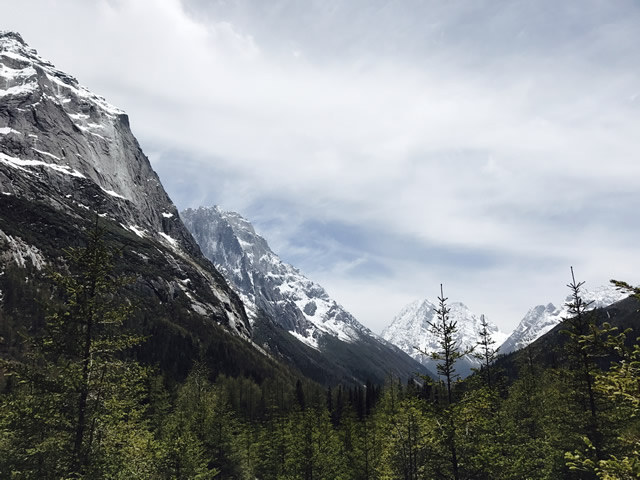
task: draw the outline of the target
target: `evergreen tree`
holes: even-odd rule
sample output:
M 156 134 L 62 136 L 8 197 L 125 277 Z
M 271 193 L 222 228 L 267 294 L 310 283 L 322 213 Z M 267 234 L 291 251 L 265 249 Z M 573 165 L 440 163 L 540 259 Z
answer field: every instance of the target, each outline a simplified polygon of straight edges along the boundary
M 2 401 L 9 414 L 0 422 L 11 438 L 10 454 L 2 459 L 11 465 L 2 465 L 27 478 L 72 478 L 86 476 L 98 477 L 118 468 L 118 448 L 125 457 L 133 452 L 123 452 L 148 435 L 143 417 L 144 380 L 147 371 L 133 362 L 124 360 L 122 353 L 141 342 L 141 338 L 123 331 L 123 323 L 132 309 L 121 297 L 123 289 L 131 280 L 115 276 L 114 259 L 119 252 L 107 246 L 104 240 L 104 230 L 97 224 L 88 235 L 86 247 L 67 249 L 67 271 L 52 271 L 49 275 L 56 287 L 57 298 L 61 298 L 61 303 L 52 304 L 42 332 L 30 338 L 26 362 L 8 364 L 9 373 L 16 377 L 19 387 Z M 129 430 L 131 436 L 116 441 L 123 429 Z
M 474 357 L 480 360 L 482 363 L 481 369 L 484 370 L 484 374 L 487 386 L 491 390 L 491 376 L 490 367 L 494 360 L 496 359 L 499 348 L 494 348 L 495 343 L 488 328 L 489 324 L 486 320 L 484 315 L 481 315 L 481 321 L 480 326 L 479 339 L 476 344 L 479 351 L 473 353 Z
M 571 291 L 571 296 L 566 305 L 568 309 L 569 316 L 563 319 L 564 333 L 568 335 L 569 339 L 566 344 L 567 351 L 573 368 L 570 377 L 575 383 L 577 398 L 583 409 L 587 413 L 585 421 L 585 432 L 593 448 L 593 452 L 597 460 L 602 458 L 603 441 L 597 397 L 595 389 L 595 381 L 600 372 L 600 368 L 596 363 L 595 359 L 606 354 L 604 346 L 604 333 L 596 323 L 595 315 L 589 309 L 592 302 L 585 302 L 582 297 L 582 287 L 585 282 L 576 282 L 573 267 L 571 267 L 572 282 L 567 285 Z
M 457 322 L 450 319 L 449 315 L 451 310 L 446 303 L 448 298 L 444 297 L 442 283 L 441 292 L 438 298 L 438 307 L 435 311 L 437 319 L 429 323 L 438 343 L 439 350 L 430 354 L 431 358 L 438 361 L 437 366 L 437 373 L 444 378 L 447 396 L 447 401 L 442 411 L 444 418 L 443 436 L 449 451 L 453 476 L 455 480 L 459 480 L 459 465 L 455 431 L 456 427 L 455 420 L 453 390 L 454 383 L 459 376 L 454 368 L 457 361 L 466 354 L 472 353 L 472 349 L 461 351 L 459 347 L 457 335 Z M 428 355 L 427 351 L 421 353 Z
M 599 412 L 600 417 L 606 417 L 609 424 L 610 435 L 603 435 L 602 451 L 598 451 L 590 437 L 585 438 L 586 449 L 578 449 L 566 453 L 567 462 L 570 468 L 583 474 L 589 473 L 605 480 L 640 478 L 640 338 L 631 346 L 626 346 L 626 339 L 631 329 L 617 334 L 616 329 L 605 322 L 601 327 L 592 327 L 587 334 L 579 336 L 579 343 L 586 345 L 599 344 L 605 337 L 605 345 L 617 361 L 613 361 L 608 371 L 595 371 L 594 384 L 594 391 L 605 399 L 610 407 L 605 412 Z M 640 289 L 623 282 L 611 280 L 614 284 L 640 298 Z

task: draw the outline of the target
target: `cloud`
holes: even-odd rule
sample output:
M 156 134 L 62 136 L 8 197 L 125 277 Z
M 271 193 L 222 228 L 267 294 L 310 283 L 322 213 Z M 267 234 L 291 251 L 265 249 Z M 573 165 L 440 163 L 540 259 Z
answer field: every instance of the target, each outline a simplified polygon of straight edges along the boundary
M 62 0 L 53 5 L 27 0 L 3 6 L 5 28 L 16 28 L 43 55 L 128 112 L 134 130 L 179 208 L 216 203 L 250 217 L 279 254 L 325 285 L 335 297 L 377 329 L 412 295 L 424 297 L 442 281 L 452 285 L 452 297 L 484 310 L 495 321 L 511 328 L 532 304 L 564 298 L 565 271 L 572 262 L 592 282 L 604 282 L 612 275 L 634 281 L 637 233 L 638 153 L 640 62 L 634 49 L 640 39 L 640 10 L 635 2 L 568 2 L 488 1 L 455 3 L 431 2 L 330 2 L 260 1 L 212 2 L 166 0 L 96 1 Z M 371 306 L 385 291 L 387 307 Z

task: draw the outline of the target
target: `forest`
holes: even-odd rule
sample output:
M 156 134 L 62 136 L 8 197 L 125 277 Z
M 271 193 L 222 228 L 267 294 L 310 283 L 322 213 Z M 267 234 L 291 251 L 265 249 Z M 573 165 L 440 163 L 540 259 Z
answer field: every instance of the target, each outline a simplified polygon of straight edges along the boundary
M 134 308 L 123 292 L 131 278 L 114 275 L 113 264 L 119 252 L 106 245 L 97 226 L 84 247 L 67 249 L 67 268 L 47 273 L 54 286 L 39 328 L 23 331 L 24 350 L 20 355 L 0 360 L 0 479 L 210 479 L 447 479 L 640 479 L 640 345 L 626 332 L 596 320 L 581 297 L 582 283 L 571 278 L 571 316 L 564 321 L 560 361 L 548 366 L 527 349 L 519 358 L 514 372 L 501 369 L 500 356 L 486 328 L 474 351 L 484 366 L 463 382 L 456 374 L 456 361 L 465 353 L 456 348 L 456 324 L 449 319 L 447 299 L 442 292 L 433 329 L 438 334 L 440 349 L 437 354 L 439 382 L 420 375 L 408 382 L 389 377 L 385 385 L 337 385 L 329 389 L 300 376 L 228 374 L 213 371 L 204 363 L 195 363 L 185 379 L 176 379 L 155 365 L 137 360 L 135 351 L 149 339 L 125 328 Z M 639 295 L 639 290 L 619 281 L 618 286 Z

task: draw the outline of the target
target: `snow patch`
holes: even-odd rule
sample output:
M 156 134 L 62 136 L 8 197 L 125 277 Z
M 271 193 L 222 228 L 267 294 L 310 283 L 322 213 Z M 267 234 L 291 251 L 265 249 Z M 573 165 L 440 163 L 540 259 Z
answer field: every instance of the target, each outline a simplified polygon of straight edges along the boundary
M 165 218 L 172 218 L 174 215 L 171 213 L 163 212 L 162 215 Z
M 171 248 L 175 250 L 179 250 L 179 245 L 177 241 L 173 238 L 167 234 L 163 232 L 158 232 L 161 237 L 168 243 Z
M 59 157 L 48 152 L 42 151 L 34 148 L 33 150 L 36 152 L 41 153 L 39 154 L 44 155 L 54 159 L 62 161 L 63 160 Z
M 37 83 L 31 82 L 26 84 L 14 86 L 4 90 L 0 88 L 0 97 L 8 96 L 12 96 L 27 95 L 32 93 L 37 90 Z
M 298 332 L 292 331 L 288 332 L 295 337 L 297 339 L 303 343 L 317 350 L 320 350 L 317 339 L 313 338 L 310 334 L 308 337 L 298 333 Z
M 14 133 L 13 134 L 19 135 L 22 133 L 9 127 L 0 127 L 0 135 L 6 135 Z
M 129 225 L 131 226 L 126 227 L 134 233 L 141 238 L 144 238 L 146 234 L 146 231 L 137 226 L 133 225 Z
M 10 156 L 0 152 L 0 162 L 28 173 L 32 173 L 30 171 L 22 167 L 40 166 L 51 169 L 63 174 L 79 178 L 86 178 L 83 174 L 74 169 L 72 170 L 70 166 L 53 164 L 35 160 L 25 160 Z
M 103 191 L 105 193 L 111 196 L 122 199 L 127 200 L 127 198 L 116 192 L 112 190 L 108 190 L 102 187 L 100 187 Z

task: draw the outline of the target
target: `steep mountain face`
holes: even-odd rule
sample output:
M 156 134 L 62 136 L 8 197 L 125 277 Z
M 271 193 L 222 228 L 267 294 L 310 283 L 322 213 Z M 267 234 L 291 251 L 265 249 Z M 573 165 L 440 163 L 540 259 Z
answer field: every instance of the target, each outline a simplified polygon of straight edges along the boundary
M 501 353 L 509 353 L 524 348 L 554 328 L 565 318 L 570 316 L 567 304 L 571 302 L 571 296 L 568 296 L 559 308 L 551 303 L 534 307 L 529 310 L 516 328 L 499 349 Z M 592 302 L 588 309 L 603 308 L 628 297 L 628 293 L 624 293 L 611 286 L 602 286 L 592 291 L 583 288 L 582 297 L 585 302 Z
M 384 380 L 384 374 L 391 373 L 405 377 L 419 369 L 417 364 L 362 325 L 348 312 L 327 294 L 324 288 L 305 277 L 296 268 L 283 262 L 269 247 L 265 239 L 258 235 L 251 224 L 237 213 L 223 211 L 217 207 L 207 208 L 201 207 L 180 212 L 182 219 L 199 244 L 203 252 L 223 274 L 243 300 L 254 329 L 262 330 L 264 321 L 273 322 L 308 347 L 322 353 L 333 360 L 337 360 L 336 350 L 341 350 L 345 361 L 339 366 L 360 382 L 368 379 Z M 265 348 L 274 351 L 282 349 L 281 340 L 266 339 Z M 373 351 L 377 352 L 378 360 L 371 360 L 366 358 Z M 297 354 L 292 354 L 290 360 L 296 363 Z M 369 354 L 362 353 L 365 348 L 369 349 Z
M 218 207 L 200 208 L 196 210 L 190 209 L 181 212 L 182 219 L 199 244 L 203 252 L 233 285 L 243 300 L 250 319 L 255 320 L 259 309 L 278 321 L 285 329 L 293 334 L 301 341 L 314 348 L 318 348 L 318 342 L 325 335 L 332 335 L 343 341 L 349 342 L 357 340 L 362 334 L 373 335 L 348 312 L 333 300 L 322 287 L 303 276 L 296 268 L 283 262 L 269 247 L 265 239 L 257 235 L 252 225 L 237 213 L 221 211 Z
M 426 299 L 416 301 L 404 307 L 388 326 L 382 331 L 382 337 L 395 345 L 430 369 L 435 370 L 436 362 L 430 358 L 429 354 L 440 350 L 437 339 L 434 335 L 430 324 L 436 321 L 436 305 Z M 458 337 L 456 341 L 460 351 L 468 350 L 474 347 L 480 338 L 480 316 L 475 314 L 464 303 L 454 302 L 449 305 L 451 311 L 449 316 L 450 320 L 457 322 Z M 466 355 L 456 364 L 456 372 L 463 377 L 471 374 L 471 368 L 479 367 L 481 362 L 471 355 Z M 491 334 L 496 346 L 500 345 L 507 336 L 487 320 Z
M 228 332 L 245 339 L 251 338 L 250 326 L 241 301 L 202 253 L 178 216 L 177 211 L 130 130 L 127 115 L 78 83 L 76 79 L 60 71 L 30 48 L 16 32 L 1 32 L 0 38 L 0 243 L 3 248 L 0 268 L 30 268 L 36 276 L 46 264 L 55 266 L 60 262 L 63 247 L 80 244 L 97 217 L 106 228 L 109 241 L 124 248 L 123 270 L 137 278 L 131 294 L 147 308 L 141 319 L 151 329 L 161 321 L 172 327 L 173 332 L 189 339 L 194 355 L 204 347 L 190 331 L 201 329 L 212 332 L 218 324 L 225 326 Z

